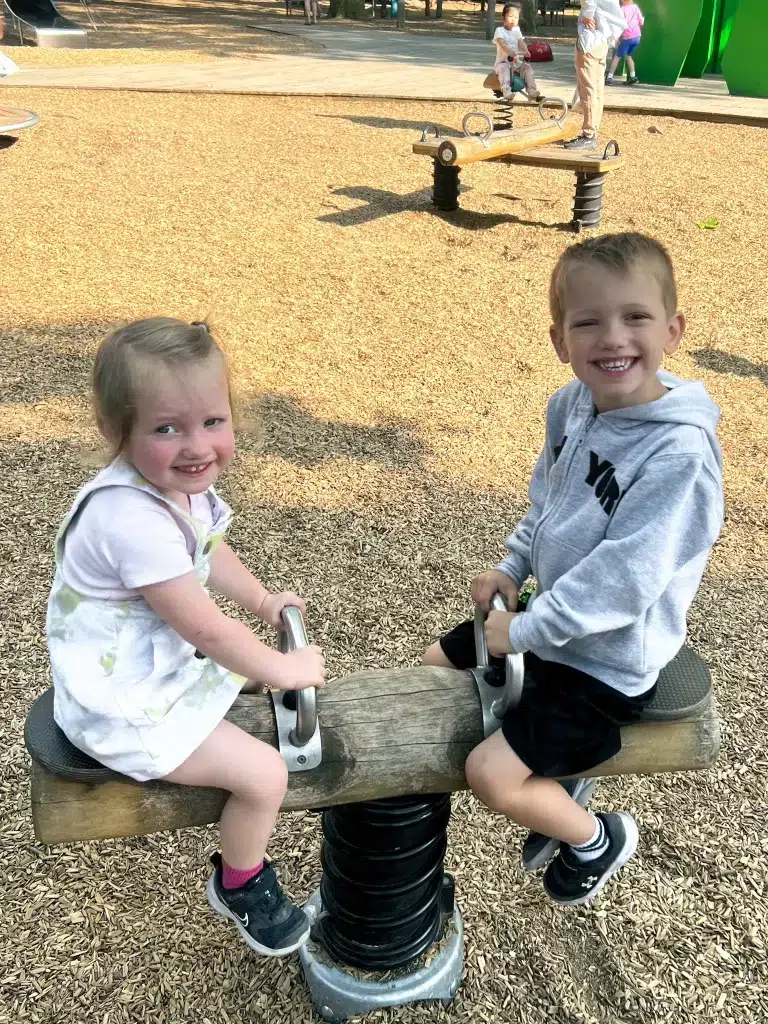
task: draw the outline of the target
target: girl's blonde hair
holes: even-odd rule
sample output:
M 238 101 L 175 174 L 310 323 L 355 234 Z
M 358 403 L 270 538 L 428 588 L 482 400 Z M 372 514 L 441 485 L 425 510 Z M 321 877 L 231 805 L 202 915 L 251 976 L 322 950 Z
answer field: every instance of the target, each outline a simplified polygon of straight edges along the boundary
M 115 331 L 104 340 L 97 351 L 92 379 L 95 410 L 100 428 L 113 445 L 113 454 L 117 455 L 124 449 L 134 425 L 138 407 L 139 369 L 154 361 L 166 366 L 178 367 L 203 361 L 215 353 L 219 355 L 226 371 L 226 361 L 223 353 L 205 322 L 187 323 L 177 319 L 165 317 L 154 317 L 133 322 Z

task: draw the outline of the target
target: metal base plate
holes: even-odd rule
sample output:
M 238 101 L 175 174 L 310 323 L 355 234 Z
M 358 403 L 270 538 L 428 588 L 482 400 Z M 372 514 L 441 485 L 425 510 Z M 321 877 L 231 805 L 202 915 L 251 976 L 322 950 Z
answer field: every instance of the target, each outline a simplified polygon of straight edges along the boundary
M 270 696 L 275 716 L 279 750 L 285 761 L 289 772 L 297 772 L 309 770 L 317 767 L 322 761 L 322 747 L 319 721 L 317 721 L 314 733 L 307 743 L 303 746 L 297 746 L 293 743 L 291 738 L 296 728 L 297 718 L 296 712 L 285 707 L 283 703 L 284 691 L 270 692 Z
M 385 981 L 362 980 L 337 965 L 330 965 L 327 957 L 322 959 L 317 956 L 311 940 L 299 949 L 299 956 L 312 1001 L 320 1017 L 325 1021 L 341 1022 L 350 1017 L 365 1014 L 375 1009 L 400 1005 L 425 1000 L 440 1000 L 447 1004 L 455 997 L 461 981 L 464 958 L 463 924 L 459 910 L 455 905 L 450 936 L 428 966 L 419 968 L 408 974 Z M 322 910 L 319 888 L 303 907 L 312 922 L 316 920 Z

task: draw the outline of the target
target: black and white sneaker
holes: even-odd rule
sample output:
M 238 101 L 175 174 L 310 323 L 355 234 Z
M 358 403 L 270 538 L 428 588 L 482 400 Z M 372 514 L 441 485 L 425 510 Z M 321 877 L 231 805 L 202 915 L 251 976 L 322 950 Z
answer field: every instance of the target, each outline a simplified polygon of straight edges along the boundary
M 521 854 L 523 870 L 530 872 L 537 870 L 546 866 L 558 852 L 560 842 L 535 831 L 530 831 L 523 845 Z M 573 779 L 563 780 L 560 784 L 579 805 L 586 808 L 593 794 L 596 784 L 596 779 Z
M 251 949 L 266 956 L 284 956 L 296 950 L 307 941 L 310 931 L 310 923 L 303 911 L 292 903 L 280 887 L 272 864 L 266 863 L 261 872 L 239 889 L 225 889 L 222 884 L 222 864 L 220 854 L 215 854 L 210 858 L 215 870 L 208 880 L 206 893 L 209 904 L 218 913 L 234 921 L 242 937 Z
M 630 815 L 624 812 L 614 813 L 601 813 L 596 816 L 602 820 L 609 842 L 608 849 L 601 856 L 589 861 L 579 861 L 568 844 L 561 844 L 560 851 L 547 869 L 544 876 L 544 887 L 552 899 L 561 904 L 576 906 L 590 901 L 616 872 L 629 861 L 636 849 L 639 837 L 636 823 Z

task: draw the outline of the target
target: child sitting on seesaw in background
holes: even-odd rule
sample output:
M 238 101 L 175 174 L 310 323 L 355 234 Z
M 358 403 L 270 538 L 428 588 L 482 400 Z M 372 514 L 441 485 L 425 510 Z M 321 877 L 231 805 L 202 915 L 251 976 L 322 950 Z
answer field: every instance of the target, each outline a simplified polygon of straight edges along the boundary
M 285 690 L 325 685 L 323 652 L 315 645 L 283 655 L 261 642 L 246 625 L 223 613 L 206 591 L 205 584 L 279 630 L 285 606 L 306 607 L 295 593 L 269 593 L 223 540 L 233 514 L 212 487 L 233 457 L 234 443 L 229 377 L 224 356 L 206 325 L 158 317 L 136 322 L 113 333 L 98 349 L 92 378 L 98 427 L 112 450 L 113 461 L 80 490 L 60 529 L 56 547 L 56 573 L 48 604 L 46 628 L 55 692 L 53 717 L 73 744 L 107 767 L 140 781 L 159 779 L 182 785 L 220 788 L 230 793 L 221 815 L 221 855 L 215 853 L 206 895 L 213 910 L 233 920 L 246 943 L 257 952 L 278 957 L 297 949 L 310 935 L 307 916 L 282 893 L 273 867 L 263 859 L 287 785 L 287 767 L 278 751 L 223 718 L 240 692 L 257 691 L 265 684 Z
M 530 65 L 522 60 L 520 54 L 527 59 L 530 55 L 521 31 L 518 26 L 520 14 L 519 7 L 508 3 L 503 7 L 503 24 L 497 27 L 493 39 L 497 53 L 494 68 L 500 83 L 503 98 L 513 97 L 512 82 L 512 75 L 517 75 L 522 78 L 528 98 L 532 100 L 542 99 Z
M 523 866 L 530 871 L 551 861 L 543 878 L 546 892 L 560 904 L 585 904 L 634 853 L 639 836 L 634 819 L 627 812 L 591 814 L 584 806 L 589 790 L 585 779 L 567 789 L 556 778 L 580 775 L 616 754 L 621 748 L 620 727 L 638 719 L 653 696 L 659 671 L 676 655 L 686 636 L 686 615 L 723 522 L 721 452 L 714 432 L 720 413 L 699 382 L 686 382 L 659 369 L 664 355 L 676 352 L 686 323 L 678 310 L 673 268 L 666 250 L 656 240 L 633 233 L 601 236 L 568 248 L 555 267 L 550 283 L 551 339 L 560 362 L 570 363 L 577 379 L 555 393 L 547 408 L 545 444 L 530 481 L 530 509 L 506 542 L 507 555 L 496 568 L 476 576 L 471 587 L 472 600 L 486 610 L 495 592 L 503 594 L 511 612 L 489 611 L 484 628 L 491 656 L 523 652 L 532 687 L 527 686 L 518 707 L 506 713 L 501 728 L 469 753 L 465 772 L 471 789 L 485 805 L 531 830 L 523 850 Z M 424 664 L 466 669 L 477 664 L 472 621 L 459 624 L 425 652 Z M 525 612 L 517 614 L 518 590 L 531 573 L 537 586 Z

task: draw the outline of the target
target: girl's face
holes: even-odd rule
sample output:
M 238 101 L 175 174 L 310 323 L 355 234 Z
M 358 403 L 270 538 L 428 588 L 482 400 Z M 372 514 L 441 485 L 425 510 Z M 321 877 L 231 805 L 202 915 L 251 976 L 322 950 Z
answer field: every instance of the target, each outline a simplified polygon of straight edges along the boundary
M 157 489 L 183 507 L 188 507 L 188 495 L 203 493 L 228 465 L 234 453 L 234 439 L 228 382 L 222 357 L 216 352 L 207 359 L 181 367 L 168 367 L 156 362 L 148 363 L 139 371 L 140 393 L 135 423 L 122 455 Z
M 512 8 L 504 14 L 503 21 L 504 28 L 510 29 L 516 27 L 519 21 L 519 12 L 516 8 Z

